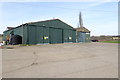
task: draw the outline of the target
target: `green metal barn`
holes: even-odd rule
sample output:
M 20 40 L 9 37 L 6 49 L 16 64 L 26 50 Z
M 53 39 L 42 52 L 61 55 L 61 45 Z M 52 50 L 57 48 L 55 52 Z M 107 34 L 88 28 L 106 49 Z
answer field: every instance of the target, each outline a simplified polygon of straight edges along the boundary
M 22 44 L 35 44 L 50 43 L 61 43 L 72 42 L 76 42 L 76 30 L 72 27 L 64 22 L 58 19 L 51 19 L 53 20 L 40 21 L 36 22 L 26 23 L 14 28 L 7 30 L 3 32 L 3 40 L 6 40 L 8 36 L 9 38 L 11 34 L 18 35 L 22 37 Z

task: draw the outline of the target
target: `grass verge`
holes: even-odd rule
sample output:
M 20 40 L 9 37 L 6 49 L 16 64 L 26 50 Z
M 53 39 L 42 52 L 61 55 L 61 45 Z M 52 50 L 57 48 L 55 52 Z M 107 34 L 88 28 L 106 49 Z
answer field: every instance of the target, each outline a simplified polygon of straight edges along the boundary
M 107 43 L 120 43 L 120 41 L 116 40 L 114 41 L 102 41 L 100 42 Z

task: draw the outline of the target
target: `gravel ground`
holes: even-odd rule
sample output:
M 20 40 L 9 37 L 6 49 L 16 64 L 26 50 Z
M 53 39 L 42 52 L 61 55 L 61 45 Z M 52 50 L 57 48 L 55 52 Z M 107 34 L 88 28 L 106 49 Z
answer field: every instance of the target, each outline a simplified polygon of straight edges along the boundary
M 5 78 L 118 78 L 118 44 L 114 43 L 100 43 L 96 42 L 94 43 L 74 43 L 54 44 L 39 45 L 25 46 L 18 46 L 20 45 L 14 46 L 7 46 L 10 48 L 2 49 L 2 77 Z

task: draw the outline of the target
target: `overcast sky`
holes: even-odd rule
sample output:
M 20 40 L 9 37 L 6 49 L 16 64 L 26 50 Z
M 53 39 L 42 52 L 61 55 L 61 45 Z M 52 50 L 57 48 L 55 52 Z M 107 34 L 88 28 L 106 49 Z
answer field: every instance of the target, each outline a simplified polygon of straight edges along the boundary
M 91 36 L 94 35 L 96 36 L 101 35 L 117 35 L 118 33 L 118 2 L 2 2 L 4 3 L 0 3 L 1 7 L 0 6 L 1 10 L 0 16 L 2 21 L 0 21 L 1 22 L 0 29 L 0 34 L 2 34 L 5 29 L 6 31 L 6 28 L 7 26 L 14 27 L 18 26 L 27 22 L 32 22 L 46 20 L 53 19 L 53 17 L 56 18 L 60 19 L 75 28 L 76 28 L 78 24 L 79 18 L 79 14 L 80 10 L 82 12 L 83 22 L 84 27 L 85 27 L 91 31 Z

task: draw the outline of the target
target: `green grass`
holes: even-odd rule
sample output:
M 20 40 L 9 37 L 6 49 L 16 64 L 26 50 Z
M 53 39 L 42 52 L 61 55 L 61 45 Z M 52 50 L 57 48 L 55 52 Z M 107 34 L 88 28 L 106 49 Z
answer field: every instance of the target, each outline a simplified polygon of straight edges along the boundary
M 102 41 L 100 42 L 107 43 L 120 43 L 120 41 L 116 40 L 112 41 Z

